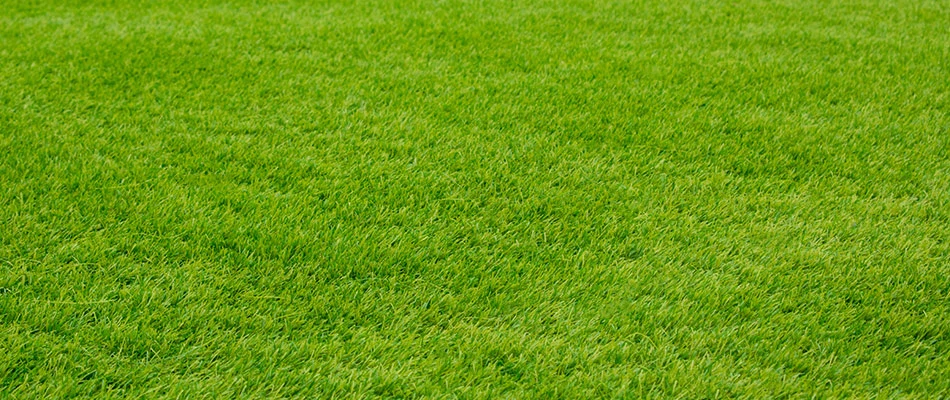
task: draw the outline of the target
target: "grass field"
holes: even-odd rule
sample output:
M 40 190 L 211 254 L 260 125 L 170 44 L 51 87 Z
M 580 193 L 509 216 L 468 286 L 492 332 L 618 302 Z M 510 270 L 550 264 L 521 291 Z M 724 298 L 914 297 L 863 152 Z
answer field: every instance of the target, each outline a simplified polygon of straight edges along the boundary
M 305 2 L 233 1 L 0 1 L 0 397 L 270 398 L 274 397 L 607 398 L 948 398 L 950 386 L 950 3 L 941 0 L 529 1 L 375 0 Z

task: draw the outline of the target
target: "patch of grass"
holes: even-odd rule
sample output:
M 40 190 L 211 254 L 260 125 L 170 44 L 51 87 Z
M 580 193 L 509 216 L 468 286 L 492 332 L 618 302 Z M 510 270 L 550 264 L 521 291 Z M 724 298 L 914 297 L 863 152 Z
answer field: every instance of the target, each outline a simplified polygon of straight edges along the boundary
M 5 397 L 517 397 L 586 398 L 595 397 L 947 397 L 950 392 L 950 8 L 943 1 L 561 1 L 147 2 L 32 2 L 4 1 L 0 15 L 0 392 Z

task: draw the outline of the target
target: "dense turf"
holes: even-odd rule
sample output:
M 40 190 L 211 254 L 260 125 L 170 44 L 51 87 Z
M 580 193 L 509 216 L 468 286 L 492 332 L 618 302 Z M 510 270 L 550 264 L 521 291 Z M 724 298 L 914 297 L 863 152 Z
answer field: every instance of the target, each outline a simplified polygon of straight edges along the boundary
M 52 1 L 1 0 L 0 5 L 0 396 L 260 397 L 645 397 L 938 397 L 950 395 L 950 8 L 945 1 L 653 1 L 337 1 L 320 3 Z

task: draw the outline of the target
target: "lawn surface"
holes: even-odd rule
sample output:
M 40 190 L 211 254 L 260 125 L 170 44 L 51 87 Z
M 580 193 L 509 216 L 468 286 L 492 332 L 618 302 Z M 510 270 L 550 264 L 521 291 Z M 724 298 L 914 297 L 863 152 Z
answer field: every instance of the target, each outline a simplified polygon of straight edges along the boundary
M 212 1 L 0 1 L 0 397 L 454 397 L 467 398 L 820 397 L 938 398 L 950 395 L 950 3 L 924 0 L 766 1 L 632 0 L 220 2 Z

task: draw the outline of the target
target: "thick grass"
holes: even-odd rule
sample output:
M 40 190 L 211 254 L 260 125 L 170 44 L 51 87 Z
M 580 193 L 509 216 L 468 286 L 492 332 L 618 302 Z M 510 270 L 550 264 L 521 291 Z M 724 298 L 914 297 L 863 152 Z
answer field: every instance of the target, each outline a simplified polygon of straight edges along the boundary
M 171 2 L 47 2 L 0 0 L 0 395 L 16 397 L 455 397 L 466 398 L 821 397 L 938 398 L 950 395 L 950 7 L 945 1 L 582 1 Z

